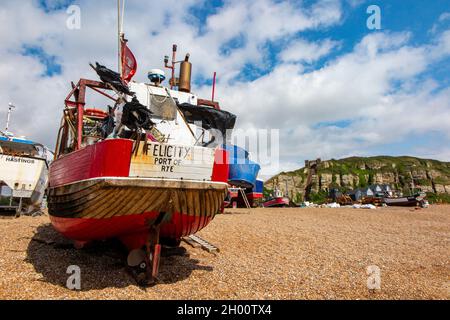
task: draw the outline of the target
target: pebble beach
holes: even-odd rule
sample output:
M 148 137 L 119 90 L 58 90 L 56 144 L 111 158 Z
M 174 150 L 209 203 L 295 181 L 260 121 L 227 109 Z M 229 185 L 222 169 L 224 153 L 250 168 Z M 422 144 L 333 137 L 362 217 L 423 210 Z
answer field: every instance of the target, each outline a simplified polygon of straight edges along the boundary
M 138 286 L 125 267 L 126 253 L 116 241 L 97 242 L 81 250 L 74 249 L 71 242 L 54 231 L 47 216 L 15 218 L 4 216 L 0 219 L 0 299 L 217 299 L 450 299 L 450 206 L 438 205 L 424 209 L 406 208 L 379 208 L 372 210 L 339 208 L 230 209 L 215 218 L 212 223 L 197 235 L 218 247 L 221 252 L 211 253 L 183 242 L 177 252 L 163 251 L 158 282 L 155 286 L 144 288 Z M 79 266 L 81 271 L 81 290 L 69 290 L 66 286 L 67 268 L 72 265 Z M 374 266 L 379 270 L 379 288 L 369 290 L 368 281 Z

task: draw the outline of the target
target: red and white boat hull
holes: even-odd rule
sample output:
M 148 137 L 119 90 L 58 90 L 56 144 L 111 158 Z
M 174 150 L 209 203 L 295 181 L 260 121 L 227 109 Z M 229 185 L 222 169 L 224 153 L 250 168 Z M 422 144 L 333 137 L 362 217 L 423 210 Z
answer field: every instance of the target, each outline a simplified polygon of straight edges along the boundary
M 211 175 L 212 181 L 185 180 L 183 179 L 145 178 L 130 176 L 132 141 L 123 139 L 114 139 L 101 142 L 65 156 L 55 161 L 50 168 L 50 182 L 48 202 L 50 218 L 55 229 L 67 237 L 80 243 L 111 238 L 120 238 L 129 249 L 138 248 L 145 244 L 149 228 L 161 218 L 160 237 L 175 240 L 197 232 L 206 226 L 223 207 L 223 201 L 227 193 L 227 165 L 221 161 L 214 164 Z M 224 157 L 223 150 L 217 150 L 215 156 Z M 143 166 L 144 162 L 140 157 L 138 165 Z
M 289 198 L 283 197 L 278 197 L 273 199 L 272 199 L 265 202 L 263 204 L 264 207 L 285 207 L 289 206 Z

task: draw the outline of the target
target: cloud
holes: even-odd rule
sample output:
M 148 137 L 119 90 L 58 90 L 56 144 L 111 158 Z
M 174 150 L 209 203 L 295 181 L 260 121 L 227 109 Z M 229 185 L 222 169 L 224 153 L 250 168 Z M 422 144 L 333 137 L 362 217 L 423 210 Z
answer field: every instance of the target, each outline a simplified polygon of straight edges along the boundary
M 406 141 L 409 136 L 438 132 L 442 143 L 450 143 L 450 92 L 430 71 L 450 57 L 450 30 L 442 29 L 443 23 L 429 38 L 429 43 L 413 43 L 414 34 L 407 32 L 371 32 L 348 47 L 348 39 L 334 39 L 329 29 L 344 24 L 343 1 L 326 0 L 314 2 L 246 1 L 228 0 L 203 16 L 195 15 L 205 7 L 206 0 L 168 1 L 163 3 L 152 1 L 127 1 L 125 29 L 129 44 L 138 59 L 139 69 L 135 80 L 146 81 L 146 70 L 162 66 L 162 57 L 170 51 L 172 43 L 178 43 L 180 55 L 190 51 L 194 69 L 194 92 L 209 98 L 211 89 L 207 83 L 214 71 L 218 71 L 217 98 L 223 107 L 238 115 L 238 126 L 244 128 L 280 128 L 281 169 L 301 167 L 304 159 L 319 157 L 328 158 L 358 154 L 367 155 L 380 150 L 389 143 Z M 6 0 L 0 8 L 0 37 L 2 41 L 0 67 L 0 119 L 6 118 L 6 105 L 12 100 L 18 107 L 13 116 L 13 130 L 53 147 L 65 97 L 70 89 L 70 82 L 81 78 L 97 78 L 87 64 L 96 60 L 113 68 L 117 66 L 116 7 L 106 0 L 95 1 L 81 0 L 75 3 L 81 7 L 82 29 L 76 30 L 66 29 L 66 1 L 18 1 Z M 437 145 L 432 149 L 418 146 L 411 154 L 445 156 L 449 153 Z M 48 74 L 49 62 L 55 62 L 61 69 L 57 72 Z M 24 54 L 24 48 L 39 48 L 35 54 Z M 273 173 L 274 168 L 268 167 L 263 169 L 266 175 Z M 327 37 L 310 37 L 325 32 Z M 337 50 L 345 43 L 345 50 Z M 313 65 L 323 59 L 323 64 Z M 356 7 L 361 1 L 353 1 Z
M 450 22 L 450 12 L 443 12 L 439 17 L 437 21 L 434 23 L 432 27 L 429 31 L 429 33 L 433 34 L 437 33 L 439 29 L 441 29 L 449 20 Z
M 422 74 L 431 66 L 447 55 L 445 48 L 447 37 L 441 36 L 435 44 L 425 44 L 421 46 L 411 46 L 407 43 L 411 35 L 403 33 L 373 33 L 363 38 L 354 48 L 352 52 L 342 55 L 328 62 L 326 66 L 320 69 L 306 72 L 299 65 L 281 64 L 270 73 L 252 82 L 234 84 L 221 89 L 220 97 L 226 106 L 231 106 L 232 111 L 241 113 L 238 124 L 243 127 L 255 126 L 277 128 L 281 130 L 280 152 L 283 156 L 285 163 L 292 163 L 296 161 L 301 165 L 304 159 L 319 157 L 326 158 L 347 156 L 353 154 L 369 154 L 372 148 L 403 140 L 414 134 L 423 134 L 429 131 L 437 131 L 442 133 L 442 139 L 450 140 L 450 110 L 449 105 L 450 99 L 449 90 L 437 90 L 433 81 L 423 81 Z M 318 123 L 335 122 L 341 120 L 348 122 L 347 126 L 314 126 Z M 241 109 L 245 105 L 245 112 Z
M 328 39 L 318 42 L 311 43 L 301 39 L 299 39 L 291 43 L 288 48 L 287 48 L 280 53 L 280 59 L 284 62 L 303 62 L 310 63 L 314 62 L 323 57 L 327 55 L 335 48 L 339 45 L 339 42 Z
M 445 21 L 450 20 L 450 12 L 446 12 L 442 13 L 439 17 L 438 21 L 441 22 Z
M 365 2 L 367 2 L 367 0 L 346 0 L 346 1 L 350 6 L 354 8 L 359 6 Z

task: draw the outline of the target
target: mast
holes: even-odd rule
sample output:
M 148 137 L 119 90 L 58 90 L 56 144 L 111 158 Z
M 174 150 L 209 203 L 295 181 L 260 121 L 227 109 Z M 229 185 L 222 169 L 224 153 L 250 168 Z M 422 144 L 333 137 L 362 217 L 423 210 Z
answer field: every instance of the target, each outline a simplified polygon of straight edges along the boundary
M 5 130 L 7 134 L 8 132 L 10 121 L 10 117 L 13 109 L 17 108 L 15 107 L 10 101 L 7 115 L 6 129 Z
M 213 101 L 214 103 L 215 95 L 216 79 L 216 72 L 214 72 L 213 79 L 212 93 L 212 97 L 211 101 Z
M 118 71 L 120 75 L 121 77 L 122 75 L 122 62 L 121 43 L 121 35 L 122 31 L 121 20 L 121 0 L 117 0 L 117 16 L 118 36 Z

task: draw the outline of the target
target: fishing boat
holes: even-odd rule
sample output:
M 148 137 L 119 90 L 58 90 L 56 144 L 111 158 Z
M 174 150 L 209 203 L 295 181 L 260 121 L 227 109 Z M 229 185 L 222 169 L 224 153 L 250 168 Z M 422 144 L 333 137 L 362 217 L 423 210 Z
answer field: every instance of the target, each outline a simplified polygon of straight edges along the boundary
M 231 203 L 236 202 L 236 207 L 242 208 L 253 207 L 257 207 L 261 201 L 263 197 L 263 181 L 256 179 L 255 186 L 250 188 L 245 189 L 237 188 L 238 192 L 236 192 L 235 196 L 232 198 Z
M 281 190 L 277 188 L 275 188 L 273 192 L 273 193 L 272 197 L 266 200 L 263 204 L 264 207 L 288 207 L 290 203 L 289 198 L 285 197 L 284 196 Z
M 0 197 L 1 201 L 0 208 L 3 211 L 15 211 L 17 216 L 22 213 L 31 214 L 40 210 L 47 186 L 48 178 L 47 148 L 40 144 L 27 139 L 24 137 L 17 137 L 13 134 L 8 132 L 11 112 L 15 108 L 11 103 L 9 107 L 6 128 L 5 132 L 0 131 Z
M 224 207 L 226 208 L 230 206 L 234 202 L 236 202 L 236 200 L 239 196 L 240 190 L 240 188 L 229 186 L 228 189 L 228 193 L 224 201 Z M 237 207 L 237 202 L 236 205 Z
M 164 87 L 165 73 L 159 69 L 153 69 L 148 73 L 149 83 L 132 82 L 130 75 L 136 72 L 137 64 L 122 36 L 122 68 L 119 74 L 99 64 L 91 65 L 102 81 L 82 79 L 75 83 L 66 99 L 53 162 L 50 167 L 48 202 L 50 219 L 55 229 L 66 237 L 73 240 L 78 249 L 95 240 L 118 238 L 129 249 L 128 266 L 140 269 L 139 275 L 144 274 L 146 283 L 153 283 L 158 273 L 161 245 L 177 246 L 182 237 L 191 235 L 206 227 L 223 208 L 223 203 L 227 194 L 229 170 L 228 153 L 222 146 L 214 143 L 217 132 L 224 133 L 233 128 L 236 119 L 234 115 L 221 109 L 217 102 L 200 98 L 190 91 L 191 67 L 188 53 L 183 61 L 176 62 L 177 45 L 173 46 L 171 66 L 167 55 L 164 60 L 165 67 L 171 69 L 170 87 Z M 88 89 L 100 94 L 115 103 L 113 107 L 88 106 L 86 93 Z M 175 76 L 175 65 L 180 63 L 179 78 Z
M 236 198 L 240 195 L 239 194 L 240 189 L 235 187 L 229 187 L 228 190 L 229 190 L 229 194 L 231 198 Z
M 228 180 L 229 184 L 238 187 L 246 189 L 251 189 L 255 187 L 258 174 L 260 170 L 260 165 L 250 159 L 249 151 L 235 145 L 223 145 L 224 149 L 228 151 L 229 155 L 229 176 Z
M 257 179 L 254 187 L 246 190 L 246 195 L 248 199 L 251 203 L 253 203 L 263 198 L 263 194 L 264 182 L 261 180 Z
M 409 207 L 424 206 L 426 199 L 425 201 L 426 194 L 422 193 L 419 193 L 414 195 L 401 197 L 384 197 L 383 202 L 388 206 L 404 206 Z
M 229 159 L 229 174 L 228 178 L 229 188 L 229 192 L 225 201 L 225 207 L 232 205 L 235 207 L 245 208 L 253 206 L 253 201 L 248 198 L 247 194 L 253 195 L 252 189 L 253 191 L 257 184 L 257 176 L 260 170 L 260 165 L 250 159 L 250 155 L 248 151 L 236 145 L 223 145 L 224 150 L 228 151 Z

